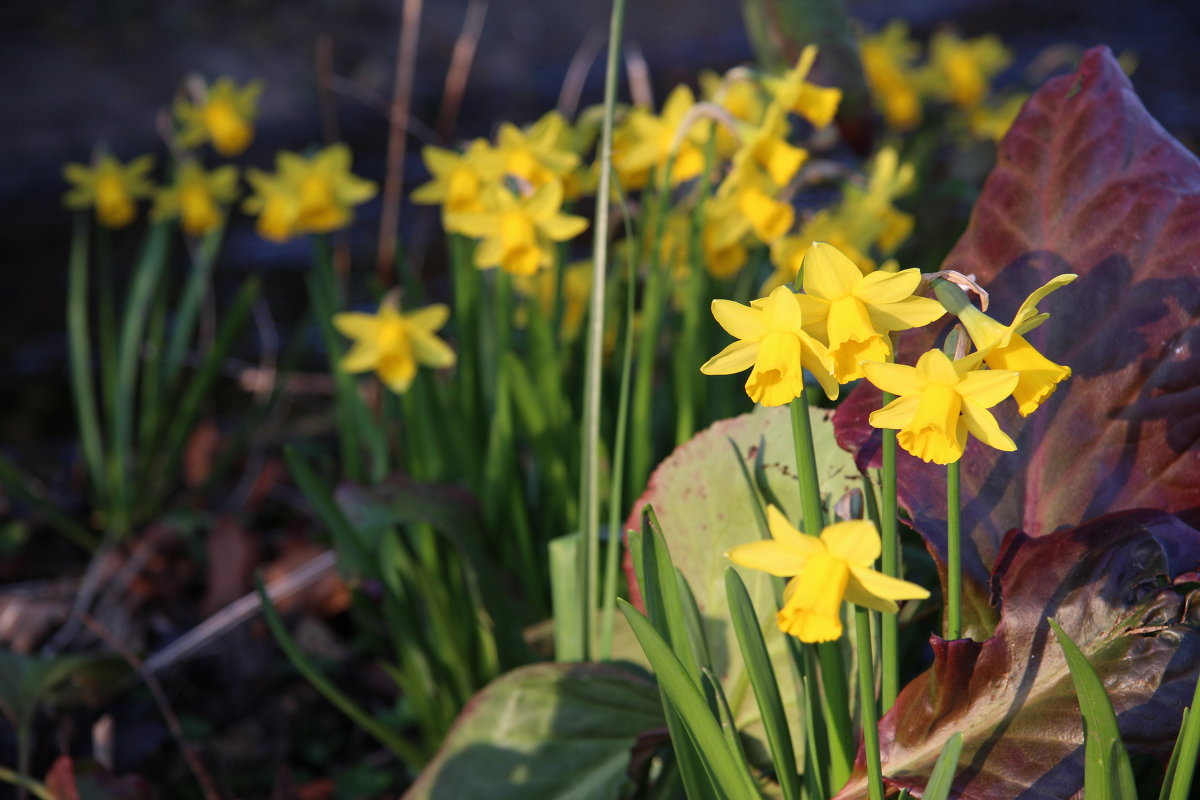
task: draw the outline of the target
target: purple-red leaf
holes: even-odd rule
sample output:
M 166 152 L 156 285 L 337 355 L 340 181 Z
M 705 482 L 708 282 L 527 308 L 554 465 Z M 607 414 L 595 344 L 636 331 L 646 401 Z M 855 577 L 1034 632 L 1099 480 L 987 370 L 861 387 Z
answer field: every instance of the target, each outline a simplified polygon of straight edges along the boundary
M 997 164 L 986 183 L 967 230 L 943 266 L 974 275 L 992 294 L 991 314 L 1006 324 L 1027 294 L 1056 274 L 1074 272 L 1081 277 L 1039 304 L 1051 319 L 1028 337 L 1049 359 L 1071 367 L 1074 373 L 1038 411 L 1022 419 L 1009 400 L 997 409 L 1000 423 L 1019 445 L 1015 453 L 1004 453 L 973 443 L 962 461 L 964 566 L 978 593 L 996 559 L 1005 533 L 1016 527 L 1034 538 L 1113 510 L 1148 507 L 1174 512 L 1193 523 L 1200 514 L 1200 234 L 1200 162 L 1150 118 L 1109 50 L 1089 50 L 1076 73 L 1051 80 L 1030 99 L 999 148 Z M 945 554 L 944 468 L 925 464 L 901 451 L 898 466 L 900 502 L 936 552 Z M 866 426 L 866 415 L 880 404 L 879 392 L 860 385 L 835 415 L 840 444 L 857 453 L 860 466 L 877 458 L 878 436 Z M 940 328 L 910 336 L 900 344 L 900 359 L 908 364 L 939 340 Z
M 883 771 L 887 784 L 920 795 L 941 749 L 955 732 L 963 733 L 964 744 L 951 796 L 968 800 L 1033 800 L 1074 797 L 1081 789 L 1083 777 L 1083 723 L 1063 652 L 1052 638 L 1046 619 L 1052 616 L 1079 646 L 1102 679 L 1117 714 L 1121 735 L 1130 752 L 1168 758 L 1182 713 L 1194 690 L 1200 656 L 1200 590 L 1181 584 L 1200 563 L 1200 533 L 1170 514 L 1145 510 L 1119 512 L 1035 539 L 1014 530 L 1002 544 L 993 581 L 1003 608 L 994 635 L 984 642 L 933 639 L 935 666 L 906 687 L 880 725 Z M 853 776 L 835 800 L 867 797 L 862 755 Z

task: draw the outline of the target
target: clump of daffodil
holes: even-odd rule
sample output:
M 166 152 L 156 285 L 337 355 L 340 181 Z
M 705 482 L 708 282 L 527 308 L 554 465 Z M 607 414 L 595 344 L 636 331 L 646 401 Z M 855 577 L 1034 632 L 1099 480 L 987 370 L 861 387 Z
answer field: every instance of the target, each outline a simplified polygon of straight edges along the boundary
M 924 461 L 945 464 L 958 461 L 964 452 L 968 432 L 991 447 L 1004 451 L 1016 451 L 1016 444 L 1001 429 L 989 409 L 1012 394 L 1018 382 L 1019 374 L 1008 370 L 978 369 L 983 355 L 978 352 L 953 361 L 940 350 L 935 349 L 922 354 L 915 367 L 905 365 L 867 362 L 861 366 L 867 380 L 882 390 L 898 396 L 895 400 L 870 415 L 869 422 L 873 427 L 898 430 L 897 443 L 908 452 Z
M 705 375 L 732 374 L 752 368 L 746 386 L 747 395 L 756 403 L 766 406 L 784 405 L 802 394 L 804 387 L 803 370 L 808 369 L 831 400 L 837 397 L 839 386 L 833 375 L 833 360 L 826 347 L 804 330 L 802 307 L 797 295 L 785 287 L 779 287 L 767 297 L 753 301 L 750 306 L 719 299 L 712 302 L 712 313 L 723 329 L 738 340 L 707 361 L 700 369 Z
M 150 218 L 157 220 L 179 217 L 184 233 L 198 238 L 216 229 L 222 224 L 224 217 L 224 208 L 233 202 L 237 195 L 238 169 L 230 164 L 208 172 L 197 161 L 187 160 L 179 166 L 172 184 L 158 189 L 155 194 L 155 199 Z
M 937 300 L 913 296 L 921 281 L 920 271 L 914 268 L 891 273 L 879 271 L 864 276 L 857 266 L 835 247 L 824 243 L 813 243 L 808 249 L 803 262 L 803 294 L 800 298 L 806 329 L 818 339 L 826 343 L 834 363 L 834 375 L 841 384 L 863 377 L 862 361 L 890 361 L 892 357 L 891 333 L 929 324 L 946 313 Z
M 549 112 L 525 131 L 510 123 L 503 123 L 498 132 L 496 153 L 499 158 L 503 174 L 519 179 L 536 189 L 554 180 L 562 182 L 576 170 L 580 162 L 579 156 L 568 148 L 571 136 L 570 127 L 559 112 Z
M 498 267 L 513 275 L 531 275 L 554 262 L 554 243 L 570 240 L 587 228 L 587 222 L 584 218 L 562 213 L 563 189 L 559 181 L 553 180 L 527 195 L 517 195 L 501 184 L 491 185 L 485 193 L 483 212 L 462 212 L 449 216 L 454 229 L 481 240 L 475 252 L 475 265 L 480 268 Z
M 1063 274 L 1055 277 L 1027 297 L 1016 313 L 1011 323 L 1005 325 L 966 302 L 955 312 L 985 362 L 991 369 L 1010 371 L 1018 376 L 1012 394 L 1022 416 L 1028 416 L 1055 391 L 1057 384 L 1071 376 L 1071 368 L 1053 362 L 1044 356 L 1023 337 L 1048 319 L 1049 313 L 1039 313 L 1037 304 L 1051 292 L 1074 281 L 1076 274 Z M 959 292 L 955 287 L 948 291 Z
M 865 77 L 873 99 L 888 126 L 899 131 L 913 130 L 920 122 L 922 114 L 921 99 L 917 89 L 921 82 L 913 66 L 919 54 L 919 44 L 909 39 L 907 24 L 901 20 L 893 20 L 877 35 L 865 37 L 861 43 L 861 53 Z
M 274 175 L 251 169 L 247 173 L 247 178 L 255 192 L 243 206 L 245 212 L 259 215 L 257 229 L 263 237 L 273 241 L 285 241 L 300 233 L 326 233 L 345 227 L 353 220 L 353 207 L 371 199 L 376 194 L 376 186 L 373 182 L 354 175 L 350 172 L 352 158 L 350 150 L 345 144 L 334 144 L 321 149 L 309 157 L 285 151 L 277 155 L 277 169 Z
M 881 539 L 873 523 L 861 519 L 839 522 L 824 528 L 818 537 L 798 531 L 774 505 L 767 508 L 768 525 L 772 539 L 739 545 L 725 555 L 735 564 L 789 579 L 783 594 L 784 606 L 777 614 L 777 623 L 782 631 L 810 643 L 836 641 L 842 634 L 841 608 L 844 601 L 885 613 L 897 613 L 897 601 L 929 598 L 929 592 L 918 585 L 877 572 L 872 567 L 881 552 Z
M 154 156 L 144 155 L 123 164 L 111 154 L 98 155 L 91 167 L 75 163 L 64 165 L 63 175 L 71 185 L 63 200 L 65 207 L 72 209 L 94 208 L 98 221 L 106 227 L 116 229 L 124 227 L 135 219 L 137 212 L 137 200 L 151 195 L 154 187 L 148 175 L 154 165 Z
M 712 123 L 708 120 L 697 119 L 684 130 L 680 130 L 696 102 L 690 87 L 682 85 L 675 88 L 668 96 L 660 115 L 656 115 L 644 108 L 632 108 L 614 134 L 613 147 L 613 165 L 626 189 L 641 189 L 646 183 L 652 170 L 665 167 L 669 161 L 672 165 L 669 180 L 672 186 L 699 176 L 705 166 L 704 145 L 711 133 Z
M 933 95 L 966 110 L 976 107 L 985 99 L 989 91 L 991 79 L 1011 63 L 1011 55 L 996 36 L 988 35 L 972 39 L 962 39 L 952 32 L 940 31 L 931 38 L 929 63 L 924 74 L 924 83 Z
M 262 86 L 261 81 L 252 81 L 239 88 L 230 77 L 222 77 L 206 88 L 202 81 L 194 81 L 193 98 L 178 97 L 174 107 L 174 115 L 180 127 L 179 142 L 190 149 L 209 141 L 218 153 L 226 157 L 236 156 L 246 150 L 255 136 L 253 123 Z
M 418 364 L 439 369 L 452 366 L 456 359 L 454 351 L 436 333 L 449 319 L 449 307 L 443 304 L 436 304 L 408 312 L 399 311 L 391 298 L 385 298 L 376 313 L 346 312 L 335 315 L 333 321 L 336 328 L 344 335 L 353 340 L 353 345 L 340 364 L 341 369 L 351 373 L 374 371 L 387 387 L 398 394 L 407 391 L 416 376 Z
M 461 155 L 454 151 L 432 146 L 423 147 L 422 157 L 432 176 L 431 180 L 413 191 L 410 198 L 416 204 L 441 205 L 443 225 L 448 232 L 457 232 L 449 221 L 452 215 L 465 212 L 476 213 L 484 211 L 483 194 L 485 188 L 499 179 L 504 168 L 503 159 L 485 139 L 475 139 Z

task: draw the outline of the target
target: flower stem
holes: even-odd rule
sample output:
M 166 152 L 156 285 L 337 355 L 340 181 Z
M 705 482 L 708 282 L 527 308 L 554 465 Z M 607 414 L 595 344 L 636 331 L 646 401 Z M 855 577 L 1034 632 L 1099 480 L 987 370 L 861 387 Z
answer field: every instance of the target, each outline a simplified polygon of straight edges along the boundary
M 823 512 L 812 437 L 811 423 L 806 395 L 803 393 L 791 402 L 790 407 L 797 469 L 800 488 L 802 515 L 802 524 L 804 532 L 814 536 L 819 535 L 824 526 Z
M 900 578 L 899 542 L 897 528 L 897 500 L 896 461 L 897 447 L 896 430 L 885 428 L 882 432 L 882 492 L 880 517 L 882 545 L 881 567 L 884 575 Z M 893 614 L 883 614 L 881 621 L 881 699 L 882 709 L 886 713 L 894 704 L 899 688 L 898 645 L 898 617 Z M 896 398 L 893 394 L 885 393 L 882 401 L 885 406 Z
M 947 527 L 948 533 L 947 602 L 945 640 L 961 639 L 962 628 L 961 617 L 961 593 L 962 589 L 961 568 L 960 490 L 960 462 L 956 461 L 947 465 Z
M 870 800 L 883 800 L 884 796 L 878 730 L 878 710 L 875 697 L 870 628 L 870 613 L 868 609 L 855 605 L 855 629 L 861 712 L 864 743 L 864 754 L 866 762 Z

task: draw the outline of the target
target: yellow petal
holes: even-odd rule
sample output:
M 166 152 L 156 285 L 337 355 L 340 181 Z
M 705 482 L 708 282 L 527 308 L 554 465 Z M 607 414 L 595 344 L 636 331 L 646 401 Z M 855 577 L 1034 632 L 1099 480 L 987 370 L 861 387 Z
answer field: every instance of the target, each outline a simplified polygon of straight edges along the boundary
M 960 411 L 963 403 L 953 386 L 943 383 L 930 383 L 922 393 L 913 418 L 897 435 L 897 443 L 911 454 L 925 461 L 943 464 L 958 460 L 961 456 L 965 443 L 966 428 L 960 417 Z
M 716 355 L 711 358 L 700 368 L 702 373 L 709 375 L 735 374 L 753 366 L 761 343 L 757 340 L 748 341 L 740 340 L 729 345 Z
M 462 212 L 446 215 L 445 221 L 448 228 L 473 238 L 481 238 L 495 233 L 498 227 L 496 214 Z
M 753 368 L 746 384 L 747 395 L 755 402 L 768 407 L 784 405 L 802 394 L 804 388 L 802 360 L 804 353 L 798 334 L 783 332 L 771 332 L 761 341 Z
M 920 269 L 911 268 L 893 273 L 879 271 L 868 274 L 857 284 L 853 292 L 854 296 L 866 303 L 877 305 L 898 302 L 913 295 L 920 283 L 921 277 Z
M 867 591 L 855 574 L 863 569 L 852 567 L 845 591 L 845 601 L 866 608 L 884 613 L 897 613 L 899 609 L 894 601 L 878 597 Z
M 372 339 L 356 342 L 340 362 L 341 369 L 347 372 L 356 373 L 370 371 L 375 369 L 379 354 L 376 342 Z
M 774 576 L 787 577 L 799 575 L 809 557 L 773 540 L 762 540 L 739 545 L 725 554 L 728 559 L 739 566 L 766 572 Z
M 927 381 L 919 376 L 916 369 L 906 365 L 868 362 L 861 365 L 863 372 L 868 381 L 883 391 L 900 396 L 919 395 L 927 385 Z
M 984 408 L 968 401 L 963 403 L 962 412 L 968 431 L 982 442 L 996 449 L 1007 452 L 1015 451 L 1017 447 L 1011 438 L 1003 432 L 992 413 Z
M 933 349 L 923 354 L 918 360 L 916 370 L 918 377 L 929 383 L 935 383 L 949 385 L 956 385 L 959 380 L 959 373 L 955 370 L 953 362 L 940 350 Z
M 820 537 L 828 549 L 830 554 L 852 565 L 866 567 L 874 563 L 881 553 L 881 539 L 873 523 L 863 520 L 850 520 L 827 526 L 822 532 Z
M 1020 326 L 1038 315 L 1037 303 L 1044 299 L 1047 295 L 1061 287 L 1069 284 L 1077 278 L 1076 274 L 1067 273 L 1056 276 L 1027 297 L 1014 316 L 1013 325 Z
M 711 311 L 718 324 L 728 333 L 738 339 L 746 340 L 759 339 L 766 335 L 768 329 L 765 323 L 763 312 L 745 305 L 730 300 L 716 299 L 711 302 Z
M 945 315 L 945 309 L 938 301 L 928 298 L 910 297 L 899 301 L 868 306 L 868 311 L 875 327 L 882 331 L 898 331 L 925 326 Z M 871 275 L 885 274 L 878 272 Z
M 760 301 L 766 326 L 774 331 L 783 331 L 796 332 L 802 330 L 803 322 L 802 313 L 795 294 L 787 286 L 779 286 L 766 297 Z
M 342 312 L 334 315 L 333 322 L 336 329 L 344 335 L 357 340 L 374 338 L 378 329 L 378 321 L 375 315 L 359 312 Z
M 872 569 L 852 566 L 850 570 L 853 579 L 857 581 L 865 593 L 878 598 L 891 601 L 927 599 L 931 593 L 920 585 L 883 574 Z M 849 599 L 849 589 L 846 597 Z
M 549 218 L 538 221 L 538 227 L 553 241 L 560 242 L 572 239 L 584 231 L 589 226 L 587 221 L 584 217 L 562 214 L 556 214 Z
M 852 294 L 862 276 L 860 269 L 836 247 L 826 243 L 814 242 L 805 253 L 803 264 L 803 285 L 805 293 L 831 301 Z
M 443 340 L 435 335 L 422 331 L 411 331 L 411 342 L 414 356 L 417 362 L 433 368 L 444 368 L 453 366 L 456 361 L 456 356 L 452 348 Z
M 849 576 L 849 567 L 844 561 L 825 553 L 819 553 L 809 558 L 798 576 L 789 587 L 790 591 L 786 604 L 780 613 L 781 627 L 786 619 L 788 632 L 806 641 L 826 640 L 819 638 L 836 629 L 840 635 L 840 610 Z
M 1072 372 L 1068 367 L 1056 364 L 1045 357 L 1022 337 L 1014 334 L 1006 346 L 996 348 L 984 354 L 984 359 L 993 370 L 1015 370 L 1019 376 L 1012 393 L 1022 417 L 1031 413 L 1054 392 L 1057 384 L 1070 376 Z
M 1019 375 L 1015 372 L 992 369 L 987 370 L 976 370 L 968 373 L 955 388 L 964 399 L 983 408 L 989 408 L 999 403 L 1011 394 L 1017 385 Z
M 548 220 L 556 214 L 562 206 L 563 190 L 561 182 L 557 180 L 552 180 L 539 188 L 525 203 L 526 211 L 536 220 Z
M 403 314 L 404 321 L 410 329 L 428 333 L 438 330 L 445 325 L 449 318 L 450 312 L 449 305 L 438 303 Z
M 882 408 L 872 412 L 869 417 L 869 424 L 873 427 L 884 429 L 894 429 L 898 430 L 907 426 L 911 421 L 917 410 L 920 400 L 919 394 L 912 394 L 897 398 Z
M 825 544 L 819 537 L 807 535 L 796 529 L 778 507 L 770 504 L 767 509 L 767 517 L 769 530 L 774 540 L 794 551 L 810 556 L 825 550 Z

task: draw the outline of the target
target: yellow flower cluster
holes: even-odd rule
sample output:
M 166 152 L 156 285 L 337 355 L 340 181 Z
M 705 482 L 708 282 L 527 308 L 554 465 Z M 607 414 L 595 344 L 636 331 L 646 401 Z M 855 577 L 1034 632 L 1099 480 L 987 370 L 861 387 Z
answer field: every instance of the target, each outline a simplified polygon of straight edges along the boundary
M 875 35 L 864 37 L 861 43 L 861 56 L 869 89 L 888 126 L 897 131 L 914 130 L 922 120 L 924 103 L 928 101 L 947 103 L 962 111 L 973 136 L 997 140 L 1004 135 L 1025 100 L 1022 94 L 996 100 L 990 97 L 992 79 L 1011 64 L 1011 55 L 996 36 L 988 35 L 966 40 L 949 31 L 938 31 L 930 40 L 927 62 L 919 65 L 920 45 L 910 38 L 906 23 L 896 19 Z
M 100 224 L 113 229 L 125 227 L 137 217 L 137 201 L 153 197 L 150 219 L 157 221 L 178 218 L 186 236 L 200 237 L 219 229 L 239 193 L 237 166 L 226 165 L 207 171 L 192 151 L 208 143 L 222 157 L 240 156 L 252 142 L 261 82 L 254 81 L 240 87 L 226 76 L 206 86 L 199 78 L 187 81 L 188 92 L 177 97 L 172 113 L 177 124 L 175 143 L 184 153 L 167 184 L 156 188 L 148 175 L 154 166 L 153 156 L 141 156 L 124 165 L 110 154 L 97 154 L 92 165 L 67 164 L 63 175 L 72 186 L 63 200 L 68 209 L 93 209 Z M 328 232 L 346 226 L 352 219 L 351 208 L 375 196 L 375 184 L 350 174 L 350 149 L 340 144 L 327 147 L 308 157 L 285 152 L 277 156 L 278 169 L 273 175 L 250 169 L 246 177 L 255 193 L 243 204 L 246 212 L 259 215 L 257 230 L 266 239 L 283 242 L 298 234 Z
M 417 204 L 441 205 L 444 229 L 480 240 L 475 252 L 475 265 L 482 269 L 497 267 L 515 276 L 531 276 L 554 262 L 555 243 L 571 240 L 587 229 L 586 219 L 562 212 L 564 201 L 578 196 L 586 182 L 578 153 L 573 149 L 576 134 L 561 115 L 553 111 L 525 130 L 508 123 L 501 126 L 495 145 L 481 138 L 470 143 L 462 153 L 432 146 L 424 148 L 423 157 L 433 179 L 415 190 L 410 198 Z

